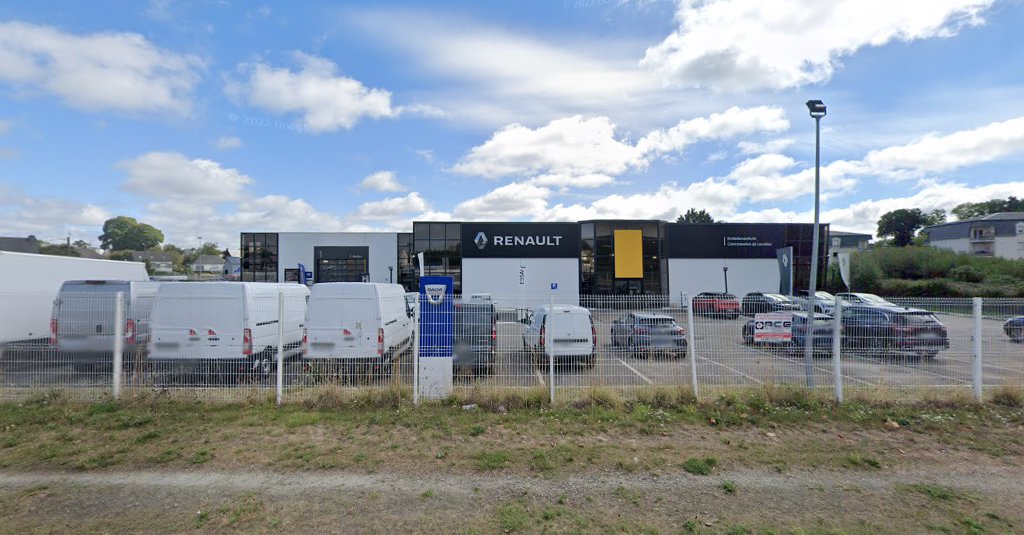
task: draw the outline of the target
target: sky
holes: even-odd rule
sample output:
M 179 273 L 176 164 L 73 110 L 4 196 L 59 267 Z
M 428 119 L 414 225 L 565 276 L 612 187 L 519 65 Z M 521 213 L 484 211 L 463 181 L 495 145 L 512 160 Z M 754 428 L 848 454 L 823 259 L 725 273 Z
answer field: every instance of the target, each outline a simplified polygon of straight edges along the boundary
M 1024 193 L 1024 0 L 832 0 L 552 0 L 540 2 L 243 2 L 231 0 L 97 0 L 90 2 L 9 2 L 0 4 L 0 235 L 97 241 L 105 219 L 128 215 L 163 230 L 167 241 L 188 247 L 206 240 L 236 249 L 242 231 L 411 231 L 412 220 L 563 221 L 623 218 L 672 220 L 692 206 L 728 222 L 811 222 L 813 215 L 815 124 L 804 103 L 811 98 L 825 101 L 828 113 L 821 121 L 821 220 L 838 230 L 874 233 L 879 215 L 898 208 L 949 209 L 958 204 Z

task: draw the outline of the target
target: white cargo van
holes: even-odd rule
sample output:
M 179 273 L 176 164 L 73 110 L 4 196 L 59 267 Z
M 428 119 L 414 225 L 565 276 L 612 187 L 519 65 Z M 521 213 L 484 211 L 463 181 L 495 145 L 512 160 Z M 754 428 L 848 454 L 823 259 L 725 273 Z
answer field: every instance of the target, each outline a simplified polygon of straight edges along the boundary
M 98 279 L 148 281 L 145 265 L 139 262 L 128 262 L 0 251 L 0 298 L 4 304 L 0 308 L 0 345 L 16 341 L 35 340 L 45 343 L 50 333 L 49 322 L 52 316 L 53 303 L 61 286 L 67 280 Z
M 51 342 L 62 356 L 70 359 L 77 371 L 90 371 L 96 364 L 112 364 L 115 305 L 116 293 L 122 293 L 124 307 L 123 346 L 125 354 L 134 354 L 145 349 L 150 335 L 149 320 L 154 298 L 161 283 L 154 282 L 105 280 L 76 280 L 63 282 L 54 302 L 50 325 L 51 331 Z
M 593 367 L 596 362 L 596 332 L 590 312 L 583 307 L 571 305 L 545 305 L 537 308 L 524 320 L 523 341 L 524 348 L 532 355 L 536 364 L 547 364 L 549 356 L 553 357 L 556 363 L 560 361 L 580 363 L 587 367 Z M 545 347 L 550 343 L 552 347 Z
M 155 362 L 168 361 L 184 367 L 214 366 L 222 370 L 268 375 L 273 369 L 277 358 L 279 293 L 284 293 L 284 358 L 296 357 L 301 351 L 306 303 L 310 291 L 305 285 L 247 282 L 173 282 L 162 284 L 156 295 L 151 316 L 151 336 L 148 359 Z
M 414 311 L 411 307 L 404 288 L 398 284 L 341 282 L 315 284 L 311 289 L 306 324 L 306 339 L 304 359 L 328 359 L 345 362 L 371 370 L 386 374 L 390 371 L 392 361 L 412 348 L 414 327 L 413 322 Z

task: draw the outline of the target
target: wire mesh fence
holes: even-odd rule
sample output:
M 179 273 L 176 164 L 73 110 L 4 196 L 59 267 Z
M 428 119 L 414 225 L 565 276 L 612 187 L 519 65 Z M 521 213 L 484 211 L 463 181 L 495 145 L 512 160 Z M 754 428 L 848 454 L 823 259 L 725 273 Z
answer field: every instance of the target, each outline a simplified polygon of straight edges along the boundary
M 423 315 L 428 306 L 417 296 L 383 286 L 368 293 L 332 293 L 326 284 L 308 288 L 294 284 L 226 283 L 167 283 L 156 289 L 113 287 L 38 296 L 47 306 L 34 302 L 12 315 L 26 299 L 0 295 L 0 306 L 7 310 L 0 354 L 0 399 L 19 399 L 57 389 L 73 400 L 150 392 L 186 398 L 227 401 L 275 396 L 284 401 L 308 400 L 326 386 L 351 390 L 423 386 L 423 370 L 450 357 L 451 375 L 445 391 L 457 393 L 541 388 L 558 399 L 571 399 L 588 389 L 605 388 L 627 393 L 656 386 L 683 389 L 704 397 L 735 389 L 782 386 L 885 393 L 890 397 L 906 399 L 1007 387 L 1024 388 L 1024 299 L 896 298 L 870 303 L 846 301 L 822 302 L 812 317 L 801 309 L 807 302 L 757 307 L 724 295 L 670 299 L 666 296 L 451 296 L 446 314 Z

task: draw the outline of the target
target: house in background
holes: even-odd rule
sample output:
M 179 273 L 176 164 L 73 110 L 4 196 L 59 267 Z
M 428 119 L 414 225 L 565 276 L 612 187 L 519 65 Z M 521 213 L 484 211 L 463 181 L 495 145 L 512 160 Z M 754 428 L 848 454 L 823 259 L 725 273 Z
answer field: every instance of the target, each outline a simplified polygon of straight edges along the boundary
M 232 280 L 237 281 L 241 279 L 241 259 L 237 257 L 228 257 L 223 260 L 221 276 L 225 280 Z
M 927 236 L 929 245 L 939 248 L 968 253 L 978 256 L 995 257 L 1010 259 L 1024 259 L 1024 212 L 1003 212 L 975 218 L 925 227 L 921 232 Z
M 192 272 L 201 278 L 212 278 L 219 277 L 222 273 L 224 266 L 224 259 L 216 255 L 201 255 L 189 265 Z
M 170 254 L 163 252 L 141 251 L 133 251 L 131 257 L 132 261 L 142 262 L 146 262 L 149 267 L 150 275 L 163 274 L 171 274 L 174 272 L 173 260 Z
M 849 253 L 866 251 L 869 247 L 869 243 L 873 236 L 870 234 L 847 232 L 835 230 L 830 230 L 829 235 L 830 240 L 828 252 L 829 263 L 834 261 L 840 253 Z
M 0 237 L 0 251 L 17 252 L 22 253 L 39 254 L 39 242 L 33 235 L 26 238 L 14 237 Z

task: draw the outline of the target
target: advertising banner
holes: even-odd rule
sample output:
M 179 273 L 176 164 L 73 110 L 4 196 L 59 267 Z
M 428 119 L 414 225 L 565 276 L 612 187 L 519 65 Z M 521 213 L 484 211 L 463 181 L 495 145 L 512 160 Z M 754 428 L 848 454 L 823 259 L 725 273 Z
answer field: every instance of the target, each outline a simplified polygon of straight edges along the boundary
M 779 272 L 779 294 L 793 296 L 793 246 L 776 249 Z
M 755 314 L 754 321 L 754 330 L 753 339 L 755 343 L 788 343 L 792 342 L 792 314 L 788 312 L 773 312 L 771 313 L 761 313 Z

